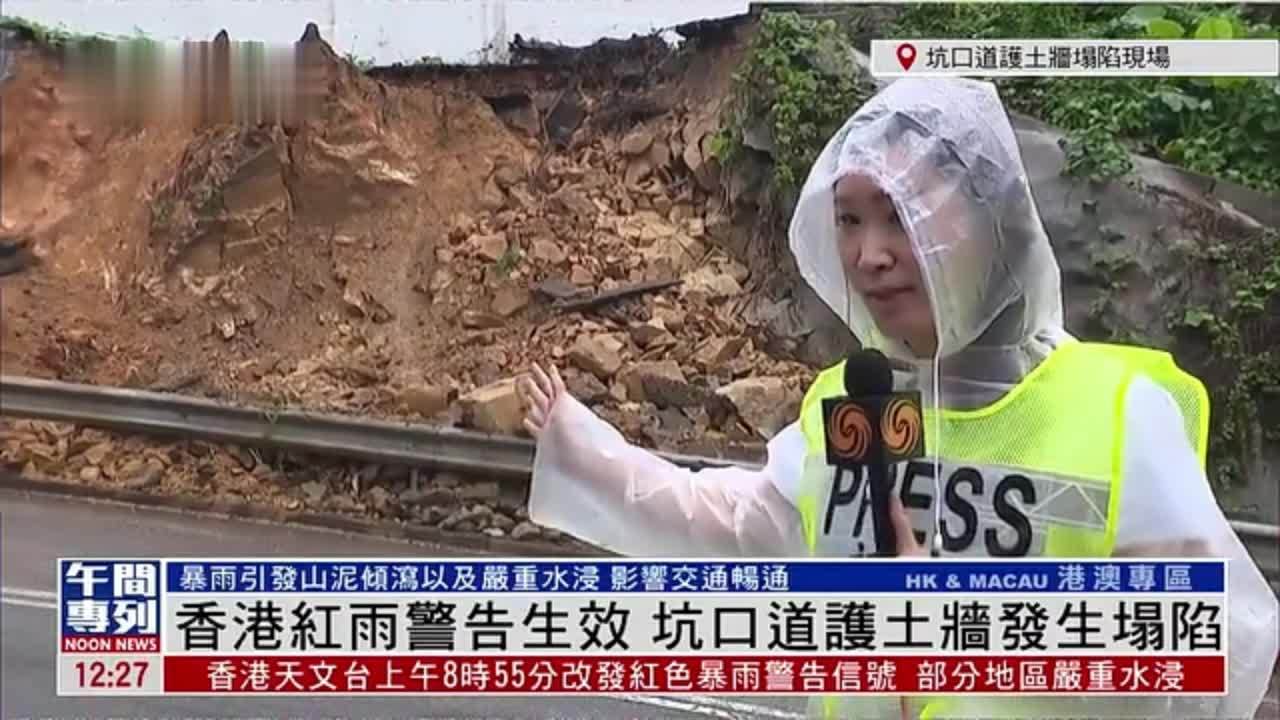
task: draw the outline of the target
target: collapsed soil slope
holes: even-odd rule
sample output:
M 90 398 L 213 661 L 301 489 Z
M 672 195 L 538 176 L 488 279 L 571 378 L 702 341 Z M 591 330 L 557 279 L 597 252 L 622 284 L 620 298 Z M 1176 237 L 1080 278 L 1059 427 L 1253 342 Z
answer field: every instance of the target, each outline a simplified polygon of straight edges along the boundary
M 256 403 L 453 423 L 498 432 L 517 431 L 519 414 L 507 379 L 536 360 L 560 363 L 574 392 L 640 442 L 676 450 L 751 453 L 793 413 L 811 369 L 767 355 L 768 340 L 743 319 L 755 285 L 751 271 L 723 252 L 731 234 L 709 145 L 742 37 L 721 27 L 713 39 L 674 55 L 656 38 L 639 38 L 505 68 L 400 68 L 369 75 L 358 72 L 310 32 L 301 46 L 310 68 L 324 77 L 324 98 L 312 115 L 293 125 L 212 125 L 183 130 L 126 122 L 92 124 L 66 96 L 67 79 L 55 53 L 29 42 L 20 47 L 0 96 L 4 112 L 4 228 L 28 240 L 39 262 L 0 279 L 4 321 L 0 365 L 4 373 L 199 394 Z M 182 451 L 153 453 L 161 471 L 148 474 L 137 457 L 104 460 L 103 437 L 36 423 L 10 424 L 4 460 L 18 468 L 95 482 L 138 476 L 175 490 L 229 471 L 236 492 L 251 493 L 253 462 L 186 463 Z M 571 312 L 552 304 L 642 283 L 683 278 L 682 284 Z M 308 478 L 303 467 L 290 485 Z

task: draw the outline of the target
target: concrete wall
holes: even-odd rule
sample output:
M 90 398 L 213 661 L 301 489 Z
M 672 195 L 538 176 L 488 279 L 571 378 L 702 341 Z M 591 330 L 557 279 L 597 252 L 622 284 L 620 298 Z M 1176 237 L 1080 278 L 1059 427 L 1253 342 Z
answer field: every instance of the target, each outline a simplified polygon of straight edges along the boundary
M 288 44 L 299 38 L 307 22 L 316 22 L 323 36 L 341 54 L 350 53 L 383 64 L 415 61 L 424 56 L 436 56 L 447 62 L 474 62 L 499 58 L 513 34 L 581 46 L 603 37 L 626 37 L 700 18 L 726 16 L 746 12 L 748 0 L 474 0 L 90 0 L 4 0 L 1 13 L 55 27 L 62 26 L 73 32 L 132 36 L 141 31 L 154 40 L 210 39 L 224 27 L 233 40 Z

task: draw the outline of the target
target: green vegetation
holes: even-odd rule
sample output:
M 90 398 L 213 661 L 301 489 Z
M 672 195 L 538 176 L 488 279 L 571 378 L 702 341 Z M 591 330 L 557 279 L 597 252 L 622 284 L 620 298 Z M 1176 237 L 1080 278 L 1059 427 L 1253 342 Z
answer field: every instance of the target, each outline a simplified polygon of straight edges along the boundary
M 29 35 L 36 43 L 53 48 L 62 47 L 70 42 L 88 39 L 88 36 L 72 33 L 61 26 L 54 28 L 20 18 L 5 16 L 0 16 L 0 29 L 12 30 Z
M 62 49 L 70 45 L 85 42 L 103 42 L 130 38 L 118 38 L 102 34 L 85 34 L 73 32 L 67 29 L 61 24 L 55 28 L 36 22 L 20 18 L 8 16 L 0 16 L 0 29 L 16 31 L 29 37 L 37 44 L 53 49 Z
M 104 33 L 78 33 L 68 30 L 61 22 L 56 28 L 26 19 L 8 16 L 0 16 L 0 29 L 13 30 L 25 35 L 38 44 L 51 49 L 60 50 L 72 45 L 84 43 L 119 43 L 153 45 L 159 45 L 158 41 L 151 39 L 146 31 L 135 24 L 132 35 L 115 35 Z
M 1194 171 L 1231 180 L 1264 192 L 1280 191 L 1280 82 L 1278 78 L 995 78 L 1009 107 L 1039 118 L 1068 132 L 1068 172 L 1101 180 L 1121 176 L 1131 169 L 1130 151 L 1147 154 Z M 784 195 L 795 192 L 824 143 L 871 91 L 846 60 L 851 47 L 845 23 L 791 12 L 766 13 L 745 62 L 735 76 L 733 100 L 714 150 L 724 165 L 732 163 L 748 132 L 766 130 L 774 143 L 774 189 Z M 1280 37 L 1275 25 L 1245 19 L 1238 8 L 1215 5 L 1049 5 L 962 3 L 904 6 L 891 32 L 899 37 L 1168 39 L 1186 37 L 1216 39 Z
M 1262 191 L 1280 193 L 1280 95 L 1280 81 L 1275 78 L 1003 78 L 995 81 L 1011 108 L 1038 117 L 1069 132 L 1068 171 L 1100 179 L 1121 175 L 1130 169 L 1129 150 L 1152 155 L 1197 172 L 1228 179 Z M 915 5 L 906 7 L 893 33 L 902 37 L 1042 38 L 1227 39 L 1280 37 L 1273 25 L 1244 20 L 1237 8 L 1211 5 L 1170 5 L 1166 6 L 973 4 Z
M 1218 486 L 1229 487 L 1243 482 L 1242 460 L 1257 450 L 1256 442 L 1280 442 L 1280 346 L 1275 339 L 1280 336 L 1280 232 L 1270 228 L 1251 241 L 1216 244 L 1198 253 L 1205 276 L 1198 281 L 1227 289 L 1209 305 L 1187 307 L 1171 312 L 1167 319 L 1170 329 L 1180 336 L 1191 335 L 1207 341 L 1211 355 L 1206 379 L 1213 400 L 1210 462 L 1216 471 L 1211 475 Z M 1260 429 L 1260 437 L 1252 434 L 1254 428 Z
M 523 255 L 519 247 L 513 244 L 509 246 L 502 256 L 495 262 L 495 272 L 499 278 L 507 278 L 518 265 L 523 257 Z
M 796 195 L 818 153 L 853 110 L 872 95 L 871 82 L 862 80 L 853 68 L 851 43 L 839 25 L 833 20 L 816 20 L 793 13 L 765 13 L 745 62 L 735 74 L 732 100 L 722 129 L 713 146 L 716 157 L 728 167 L 743 150 L 746 133 L 762 130 L 772 139 L 774 164 L 772 190 L 781 197 Z

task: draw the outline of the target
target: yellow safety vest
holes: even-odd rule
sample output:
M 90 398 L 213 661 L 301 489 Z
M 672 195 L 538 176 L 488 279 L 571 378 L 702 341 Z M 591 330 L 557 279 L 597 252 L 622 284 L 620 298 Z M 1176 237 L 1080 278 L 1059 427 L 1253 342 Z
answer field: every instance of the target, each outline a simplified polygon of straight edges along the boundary
M 1109 558 L 1114 548 L 1124 460 L 1124 400 L 1132 380 L 1142 375 L 1167 390 L 1180 408 L 1188 437 L 1203 466 L 1207 446 L 1209 401 L 1204 385 L 1180 369 L 1168 353 L 1133 347 L 1072 341 L 1056 349 L 1018 385 L 992 405 L 974 410 L 925 411 L 926 451 L 941 462 L 944 497 L 929 500 L 944 503 L 943 529 L 944 555 Z M 807 392 L 801 408 L 801 423 L 807 446 L 805 469 L 795 496 L 811 556 L 856 556 L 856 538 L 871 538 L 870 520 L 857 520 L 852 531 L 832 519 L 842 514 L 845 520 L 867 515 L 865 498 L 838 505 L 856 494 L 836 487 L 839 478 L 825 460 L 822 399 L 843 395 L 843 363 L 823 371 Z M 897 699 L 850 696 L 816 697 L 810 708 L 821 717 L 847 719 L 896 715 Z M 958 712 L 973 716 L 983 698 L 924 697 L 920 718 L 940 718 Z M 905 462 L 895 469 L 896 492 L 909 496 L 915 491 L 901 485 L 927 468 L 929 475 L 915 489 L 934 489 L 932 458 L 912 468 Z M 994 496 L 997 490 L 1017 497 L 1019 508 Z

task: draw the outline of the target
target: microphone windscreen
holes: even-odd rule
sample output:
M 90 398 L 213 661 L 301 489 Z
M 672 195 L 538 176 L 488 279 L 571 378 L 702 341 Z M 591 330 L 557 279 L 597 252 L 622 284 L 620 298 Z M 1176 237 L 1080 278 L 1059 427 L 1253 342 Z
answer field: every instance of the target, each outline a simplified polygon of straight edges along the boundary
M 891 394 L 893 390 L 893 377 L 890 362 L 884 354 L 876 350 L 861 350 L 850 355 L 845 364 L 843 380 L 847 395 L 851 397 L 860 397 Z

